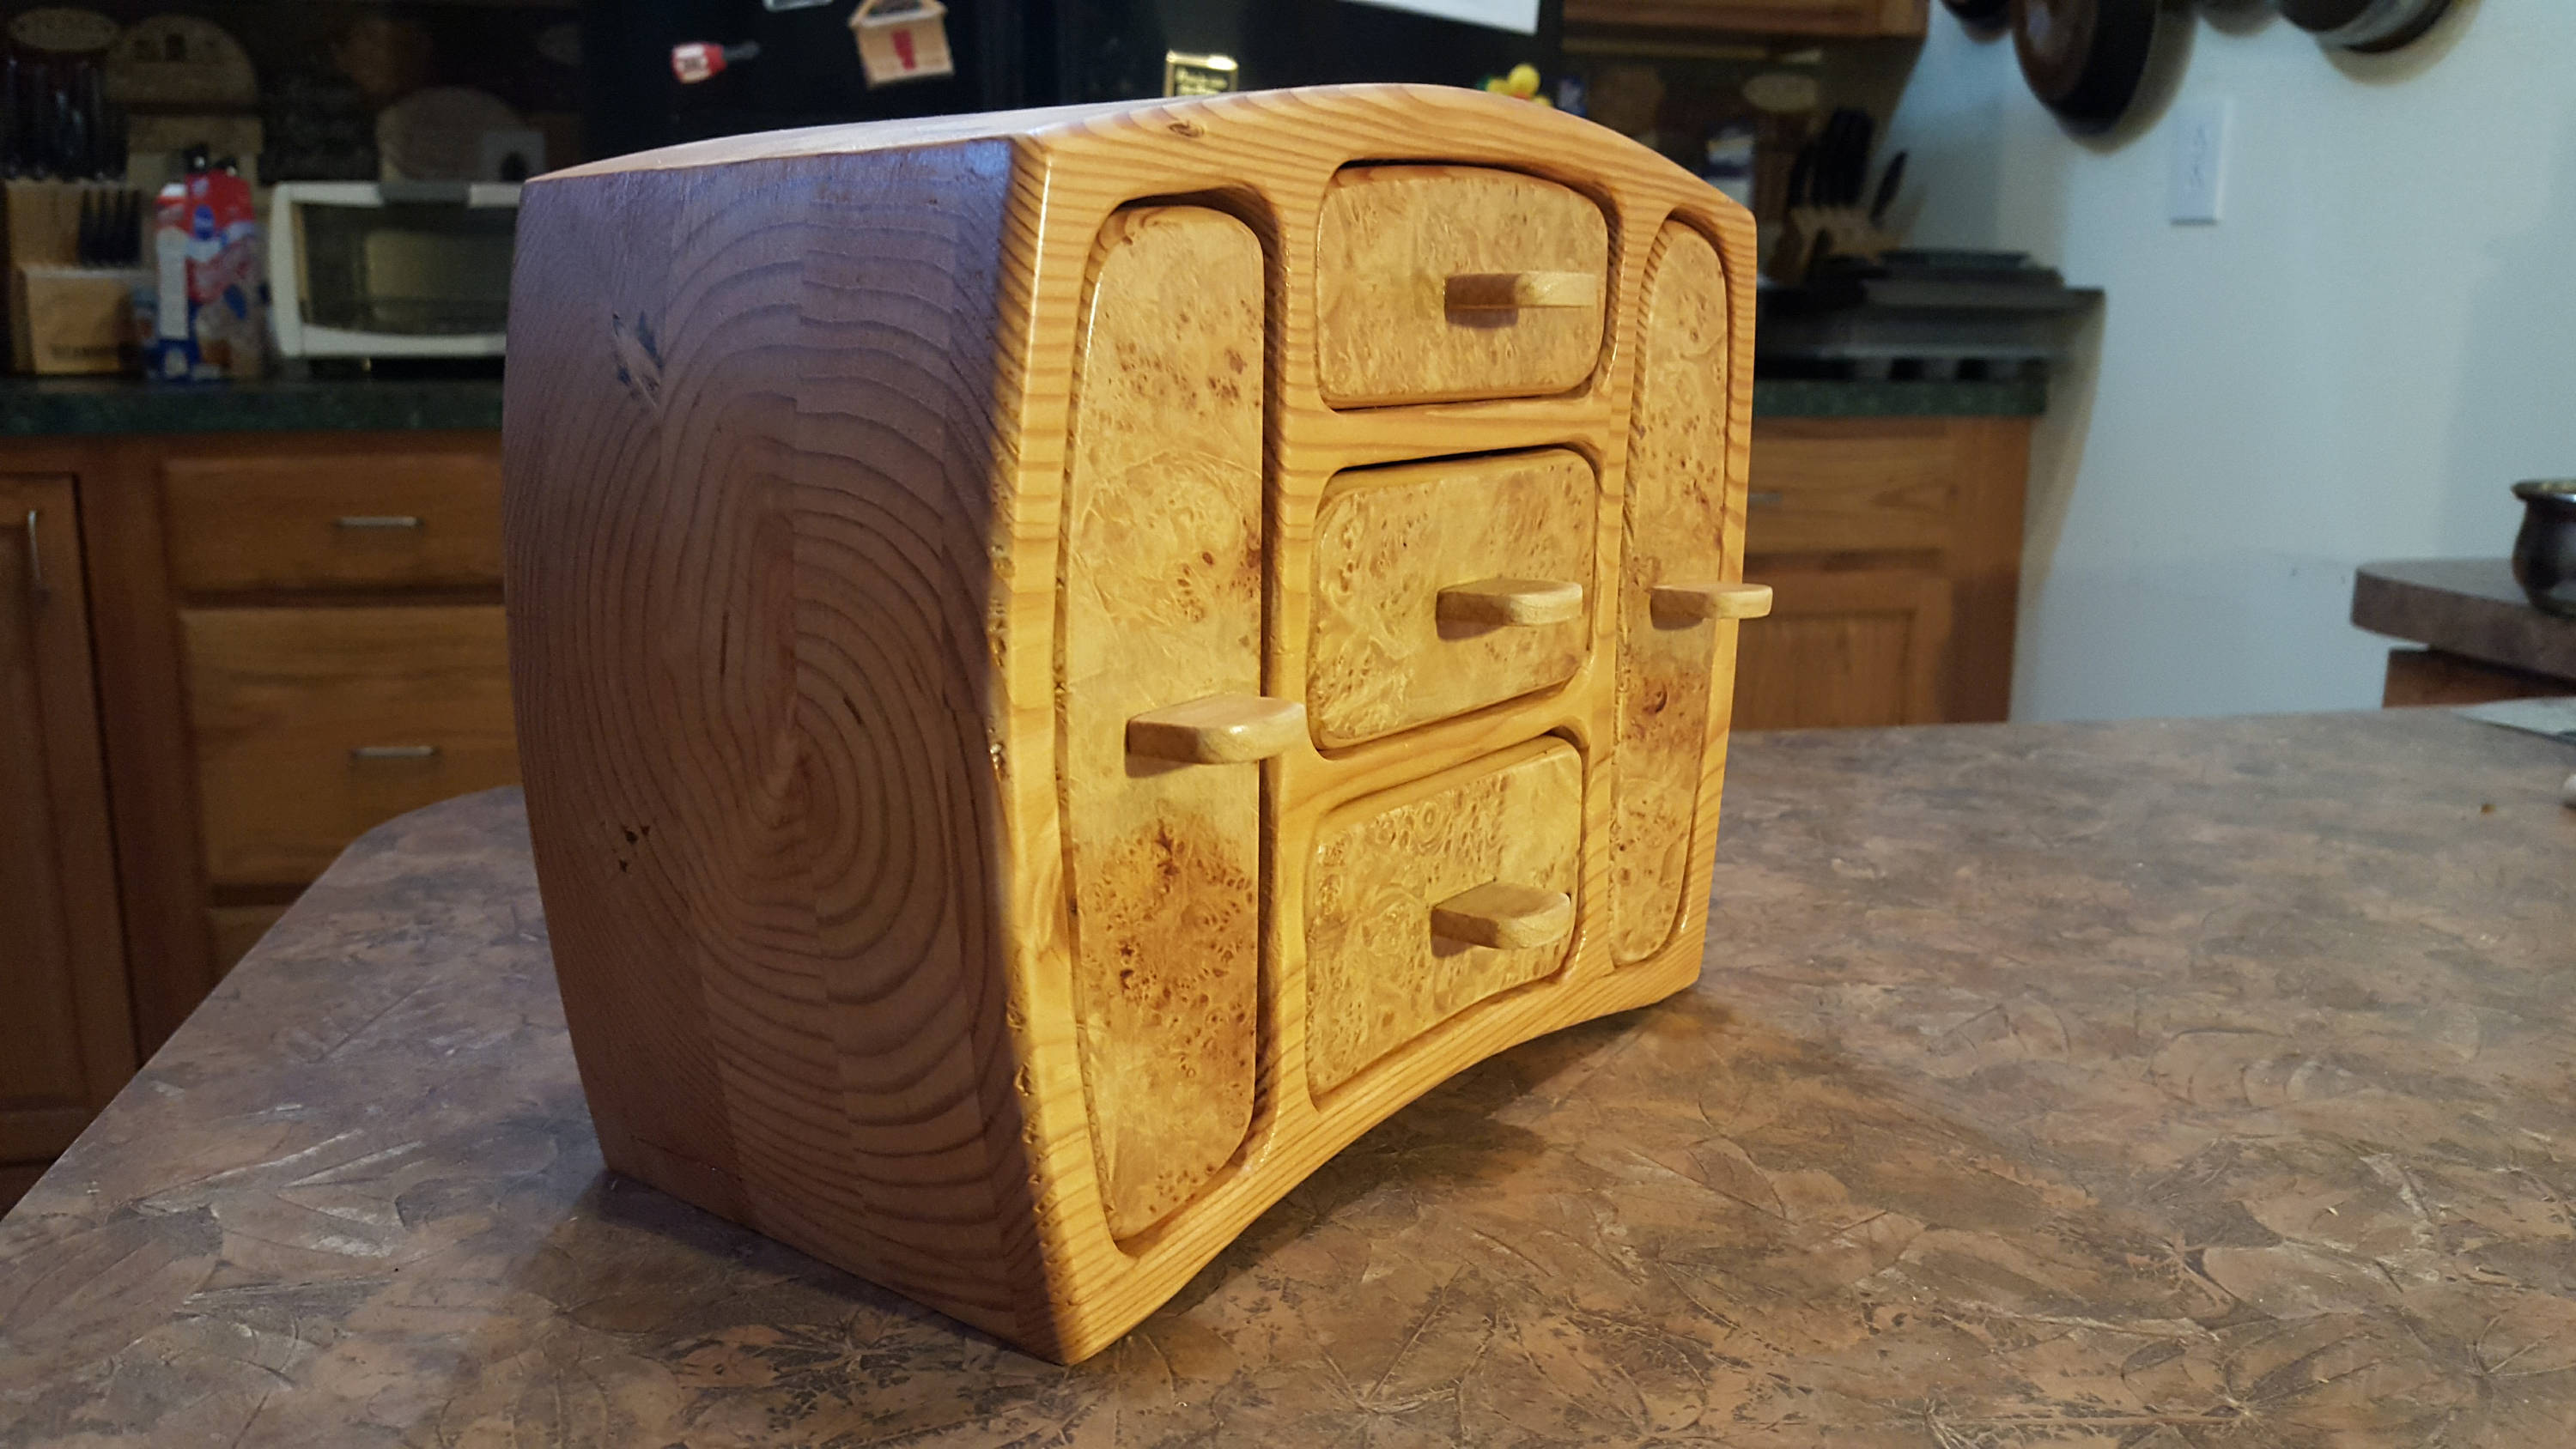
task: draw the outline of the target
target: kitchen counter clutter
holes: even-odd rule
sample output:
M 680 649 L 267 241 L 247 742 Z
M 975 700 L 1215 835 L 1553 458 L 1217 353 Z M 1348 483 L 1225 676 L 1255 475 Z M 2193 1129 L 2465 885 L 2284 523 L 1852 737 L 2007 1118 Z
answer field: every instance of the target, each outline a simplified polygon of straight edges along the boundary
M 2370 715 L 1784 734 L 1739 739 L 1732 757 L 1705 975 L 1670 1002 L 1530 1042 L 1428 1093 L 1288 1194 L 1168 1306 L 1086 1365 L 1055 1368 L 602 1170 L 558 1010 L 517 793 L 484 792 L 392 821 L 335 864 L 0 1227 L 0 1444 L 534 1442 L 574 1445 L 1239 1440 L 1895 1446 L 1997 1442 L 2562 1443 L 2576 1426 L 2576 1152 L 2564 1129 L 2576 1051 L 2576 817 L 2555 798 L 2571 754 L 2555 742 L 2425 711 Z

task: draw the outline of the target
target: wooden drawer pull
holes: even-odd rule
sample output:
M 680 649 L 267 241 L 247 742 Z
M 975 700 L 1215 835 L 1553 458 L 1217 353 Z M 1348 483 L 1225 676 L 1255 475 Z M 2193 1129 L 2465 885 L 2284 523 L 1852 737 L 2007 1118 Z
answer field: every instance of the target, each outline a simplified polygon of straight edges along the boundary
M 350 756 L 353 761 L 423 760 L 438 757 L 439 746 L 427 744 L 410 745 L 394 745 L 362 746 L 351 749 Z
M 1502 882 L 1489 882 L 1445 899 L 1431 907 L 1430 924 L 1434 936 L 1472 945 L 1503 949 L 1525 949 L 1550 945 L 1567 937 L 1574 923 L 1574 906 L 1567 893 Z
M 1764 617 L 1771 611 L 1773 592 L 1769 585 L 1744 583 L 1705 585 L 1662 585 L 1651 589 L 1650 612 L 1657 625 L 1684 626 L 1711 619 L 1744 619 Z
M 1603 292 L 1599 276 L 1584 272 L 1532 271 L 1526 272 L 1454 274 L 1446 278 L 1445 301 L 1449 311 L 1509 311 L 1525 309 L 1598 307 Z
M 1270 759 L 1300 741 L 1307 728 L 1303 702 L 1251 695 L 1215 695 L 1153 710 L 1131 717 L 1126 728 L 1126 747 L 1133 754 L 1189 763 L 1236 763 Z
M 1555 624 L 1577 619 L 1582 615 L 1584 590 L 1580 583 L 1551 580 L 1497 577 L 1441 589 L 1436 600 L 1437 617 L 1442 621 L 1507 626 L 1529 626 Z
M 345 530 L 420 530 L 425 526 L 422 517 L 411 515 L 343 515 L 335 520 L 335 527 Z

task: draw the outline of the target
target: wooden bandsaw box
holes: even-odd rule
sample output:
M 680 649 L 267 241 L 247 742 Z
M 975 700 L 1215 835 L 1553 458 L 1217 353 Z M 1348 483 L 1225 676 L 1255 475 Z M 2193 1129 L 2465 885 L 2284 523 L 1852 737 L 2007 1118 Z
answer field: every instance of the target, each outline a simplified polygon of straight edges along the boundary
M 1738 623 L 1768 602 L 1740 580 L 1755 267 L 1750 216 L 1678 168 L 1603 128 L 1515 100 L 1440 88 L 1354 87 L 841 127 L 705 142 L 554 173 L 525 190 L 507 347 L 506 520 L 513 683 L 540 882 L 579 1067 L 609 1165 L 1055 1360 L 1074 1361 L 1116 1339 L 1332 1152 L 1449 1074 L 1533 1035 L 1670 995 L 1699 971 Z

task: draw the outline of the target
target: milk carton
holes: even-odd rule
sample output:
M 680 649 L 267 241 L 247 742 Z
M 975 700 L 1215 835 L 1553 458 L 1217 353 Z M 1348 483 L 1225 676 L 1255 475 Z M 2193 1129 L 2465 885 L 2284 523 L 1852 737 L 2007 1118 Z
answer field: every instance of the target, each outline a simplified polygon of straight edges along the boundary
M 157 197 L 154 254 L 157 271 L 157 315 L 146 358 L 147 376 L 164 381 L 209 381 L 258 377 L 265 369 L 266 291 L 251 184 L 227 166 L 209 166 L 194 156 L 188 174 L 163 186 Z

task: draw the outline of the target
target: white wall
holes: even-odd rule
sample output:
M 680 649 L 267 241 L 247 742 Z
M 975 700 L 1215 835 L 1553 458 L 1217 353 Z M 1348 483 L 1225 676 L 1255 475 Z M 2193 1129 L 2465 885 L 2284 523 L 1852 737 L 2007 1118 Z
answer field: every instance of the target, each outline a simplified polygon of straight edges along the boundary
M 2189 40 L 2175 94 L 2233 98 L 2224 219 L 2213 228 L 2170 225 L 2166 210 L 2172 120 L 2158 109 L 2136 134 L 2108 143 L 2068 137 L 2026 91 L 2008 41 L 1972 38 L 1940 6 L 1888 144 L 1910 148 L 1916 243 L 2023 248 L 2109 295 L 2090 354 L 2059 377 L 2036 445 L 2013 712 L 2032 720 L 2375 706 L 2387 642 L 2347 623 L 2352 567 L 2373 558 L 2504 555 L 2520 513 L 2505 487 L 2516 478 L 2576 474 L 2576 4 L 2566 0 L 2462 0 L 2462 8 L 2419 47 L 2372 63 L 2332 57 L 2266 9 L 2181 17 Z

